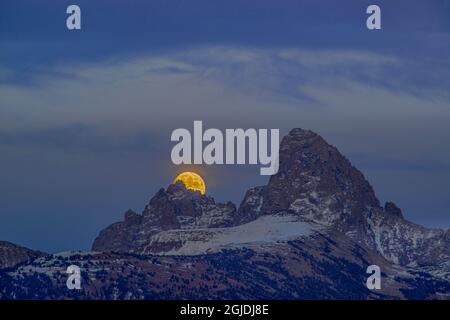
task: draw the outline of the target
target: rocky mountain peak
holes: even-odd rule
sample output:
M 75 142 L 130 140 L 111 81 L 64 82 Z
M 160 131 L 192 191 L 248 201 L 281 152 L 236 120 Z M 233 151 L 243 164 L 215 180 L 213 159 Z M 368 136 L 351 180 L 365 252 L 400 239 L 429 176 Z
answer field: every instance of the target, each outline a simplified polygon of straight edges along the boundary
M 285 138 L 289 137 L 295 139 L 304 141 L 308 139 L 322 139 L 321 136 L 314 132 L 313 131 L 300 128 L 293 128 Z
M 253 188 L 248 191 L 238 211 L 241 221 L 248 221 L 260 215 L 276 214 L 280 212 L 293 212 L 302 217 L 344 233 L 359 243 L 376 250 L 389 260 L 404 265 L 412 263 L 435 265 L 448 261 L 450 242 L 449 234 L 444 230 L 431 230 L 405 220 L 401 210 L 392 202 L 388 202 L 382 208 L 373 189 L 362 173 L 357 169 L 333 146 L 329 144 L 319 135 L 311 131 L 297 128 L 292 130 L 282 139 L 280 147 L 280 165 L 278 173 L 271 177 L 267 186 Z
M 182 228 L 182 229 L 194 227 L 211 227 L 228 226 L 233 223 L 234 215 L 236 208 L 234 204 L 230 202 L 223 204 L 215 202 L 214 198 L 202 194 L 198 191 L 187 189 L 181 181 L 168 186 L 167 190 L 160 189 L 145 208 L 143 212 L 144 221 L 148 224 L 152 224 L 156 226 L 160 226 L 165 230 Z
M 209 242 L 215 231 L 221 234 L 218 238 L 227 238 L 220 231 L 206 230 L 210 228 L 225 228 L 243 225 L 255 221 L 254 226 L 272 235 L 274 226 L 262 226 L 263 221 L 269 221 L 268 216 L 277 216 L 292 215 L 303 221 L 340 232 L 358 243 L 378 252 L 390 261 L 403 265 L 439 266 L 448 263 L 450 240 L 448 231 L 428 229 L 405 220 L 400 209 L 390 201 L 382 208 L 371 186 L 360 171 L 353 166 L 339 151 L 314 132 L 296 128 L 281 140 L 279 157 L 280 164 L 278 173 L 270 178 L 268 185 L 251 188 L 247 191 L 238 211 L 233 203 L 216 203 L 212 197 L 188 189 L 180 182 L 159 190 L 153 197 L 140 215 L 132 211 L 127 211 L 124 221 L 113 224 L 101 232 L 93 244 L 93 250 L 156 253 L 170 252 L 186 243 L 196 247 L 201 243 Z
M 395 203 L 391 202 L 386 202 L 384 208 L 385 213 L 392 216 L 398 217 L 403 219 L 403 216 L 402 211 Z
M 379 207 L 379 202 L 372 188 L 361 172 L 351 165 L 348 159 L 343 156 L 335 147 L 329 144 L 319 135 L 311 131 L 297 128 L 292 130 L 288 135 L 283 138 L 280 147 L 280 167 L 278 173 L 270 178 L 269 184 L 266 188 L 262 209 L 265 213 L 273 213 L 290 209 L 308 216 L 313 219 L 329 224 L 343 218 L 350 220 L 355 219 L 367 207 Z
M 196 190 L 187 189 L 183 182 L 179 181 L 175 182 L 177 183 L 171 184 L 167 187 L 167 194 L 171 196 L 173 198 L 182 198 L 189 197 L 193 199 L 209 198 L 205 195 L 201 195 L 200 191 Z
M 141 250 L 148 242 L 152 236 L 162 231 L 184 229 L 186 230 L 198 228 L 227 227 L 235 225 L 237 208 L 232 202 L 222 203 L 216 203 L 214 198 L 186 188 L 182 182 L 178 182 L 170 185 L 165 189 L 161 188 L 151 199 L 144 209 L 141 215 L 129 209 L 125 214 L 123 221 L 115 223 L 100 232 L 99 236 L 95 240 L 92 247 L 93 250 L 98 251 L 135 252 Z

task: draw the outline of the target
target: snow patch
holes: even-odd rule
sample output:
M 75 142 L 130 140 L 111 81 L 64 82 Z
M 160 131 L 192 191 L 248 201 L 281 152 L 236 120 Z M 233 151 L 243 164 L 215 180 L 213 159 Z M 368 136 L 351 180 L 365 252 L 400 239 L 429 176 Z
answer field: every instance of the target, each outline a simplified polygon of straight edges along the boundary
M 229 228 L 214 228 L 191 230 L 173 230 L 159 234 L 154 236 L 154 241 L 159 242 L 164 242 L 170 239 L 175 240 L 182 240 L 183 245 L 179 248 L 163 253 L 165 255 L 196 255 L 208 253 L 217 252 L 224 249 L 255 246 L 286 241 L 309 235 L 314 231 L 322 227 L 303 220 L 297 216 L 289 215 L 266 215 L 246 224 Z

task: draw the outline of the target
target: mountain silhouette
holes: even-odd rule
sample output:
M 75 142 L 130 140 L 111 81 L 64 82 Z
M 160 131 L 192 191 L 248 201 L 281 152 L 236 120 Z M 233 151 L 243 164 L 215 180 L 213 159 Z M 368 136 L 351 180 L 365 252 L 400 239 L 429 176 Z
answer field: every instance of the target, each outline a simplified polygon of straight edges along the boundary
M 40 286 L 33 291 L 38 298 L 174 299 L 178 298 L 199 299 L 393 299 L 446 299 L 450 290 L 450 230 L 430 229 L 407 221 L 398 207 L 392 202 L 381 205 L 373 189 L 362 173 L 352 165 L 348 159 L 316 133 L 301 129 L 294 129 L 280 141 L 280 171 L 271 177 L 267 185 L 254 187 L 247 191 L 238 208 L 232 202 L 216 203 L 212 197 L 188 189 L 180 182 L 159 190 L 151 199 L 141 214 L 128 210 L 124 215 L 124 220 L 113 224 L 102 230 L 92 244 L 92 251 L 41 256 L 31 262 L 27 261 L 17 264 L 11 273 L 11 263 L 1 272 L 0 293 L 2 298 L 28 297 L 27 285 Z M 80 265 L 85 272 L 84 289 L 80 292 L 67 292 L 64 288 L 64 277 L 56 272 L 69 264 Z M 369 290 L 365 285 L 367 267 L 374 264 L 381 268 L 383 275 L 382 290 Z

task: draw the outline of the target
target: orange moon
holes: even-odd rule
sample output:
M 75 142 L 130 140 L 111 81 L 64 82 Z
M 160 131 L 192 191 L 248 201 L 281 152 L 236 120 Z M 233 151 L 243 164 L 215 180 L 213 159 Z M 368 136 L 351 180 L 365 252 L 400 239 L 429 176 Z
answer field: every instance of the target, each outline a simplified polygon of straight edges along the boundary
M 206 192 L 206 186 L 204 181 L 201 176 L 193 172 L 184 172 L 180 174 L 173 180 L 174 185 L 177 181 L 180 181 L 185 185 L 186 189 L 194 190 L 199 191 L 203 196 Z

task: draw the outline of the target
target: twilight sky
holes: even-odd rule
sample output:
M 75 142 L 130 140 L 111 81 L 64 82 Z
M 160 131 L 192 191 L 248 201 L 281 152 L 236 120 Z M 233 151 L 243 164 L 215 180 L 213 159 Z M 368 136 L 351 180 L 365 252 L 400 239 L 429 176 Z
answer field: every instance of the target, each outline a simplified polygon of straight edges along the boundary
M 381 201 L 392 200 L 400 206 L 408 220 L 431 227 L 450 228 L 450 1 L 269 1 L 195 1 L 116 1 L 0 0 L 0 239 L 51 252 L 88 248 L 100 230 L 123 216 L 128 207 L 140 212 L 157 190 L 168 185 L 174 176 L 185 168 L 173 166 L 170 159 L 170 132 L 181 127 L 192 130 L 193 120 L 203 120 L 204 128 L 280 128 L 283 135 L 295 127 L 314 130 L 339 149 L 369 180 Z M 220 201 L 231 200 L 238 204 L 249 187 L 266 183 L 268 178 L 259 176 L 259 166 L 202 166 L 191 168 L 204 176 L 209 194 Z M 376 3 L 382 8 L 382 31 L 368 31 L 365 23 L 367 6 Z M 78 3 L 82 12 L 82 31 L 66 30 L 66 6 Z

